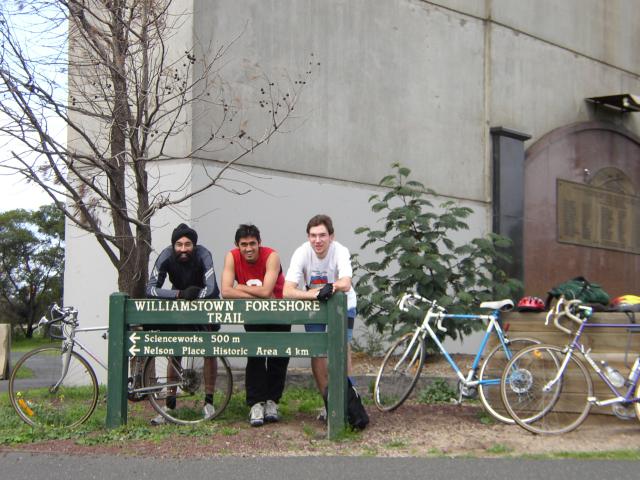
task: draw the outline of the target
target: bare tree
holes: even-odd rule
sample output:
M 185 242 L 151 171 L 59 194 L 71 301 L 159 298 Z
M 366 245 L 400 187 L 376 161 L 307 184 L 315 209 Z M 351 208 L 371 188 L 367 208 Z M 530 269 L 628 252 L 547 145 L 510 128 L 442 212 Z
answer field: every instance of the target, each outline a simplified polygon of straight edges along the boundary
M 94 235 L 118 272 L 118 289 L 134 296 L 143 296 L 151 247 L 151 219 L 160 209 L 173 207 L 213 186 L 222 186 L 226 170 L 267 141 L 289 120 L 311 70 L 295 78 L 283 77 L 285 85 L 278 85 L 265 74 L 253 74 L 249 80 L 257 97 L 249 108 L 244 97 L 235 95 L 221 74 L 222 62 L 230 45 L 214 48 L 192 44 L 186 48 L 180 39 L 191 19 L 182 2 L 169 0 L 87 0 L 27 1 L 9 0 L 0 7 L 0 133 L 12 147 L 10 156 L 1 160 L 0 168 L 23 177 L 44 189 L 72 223 Z M 164 161 L 190 159 L 179 187 L 162 190 L 158 172 Z M 184 140 L 193 123 L 206 116 L 212 132 L 200 145 Z M 192 189 L 190 180 L 194 163 L 221 162 L 197 189 Z M 66 125 L 67 135 L 60 135 L 52 126 Z M 252 107 L 261 115 L 247 112 Z

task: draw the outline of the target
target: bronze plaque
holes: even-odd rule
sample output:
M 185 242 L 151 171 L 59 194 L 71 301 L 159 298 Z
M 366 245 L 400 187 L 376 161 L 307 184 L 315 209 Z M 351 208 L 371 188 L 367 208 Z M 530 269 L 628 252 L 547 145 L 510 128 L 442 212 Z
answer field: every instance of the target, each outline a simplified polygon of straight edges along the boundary
M 598 248 L 615 250 L 637 254 L 640 253 L 640 220 L 637 215 L 640 210 L 640 197 L 623 194 L 583 184 L 557 179 L 557 238 L 559 242 Z

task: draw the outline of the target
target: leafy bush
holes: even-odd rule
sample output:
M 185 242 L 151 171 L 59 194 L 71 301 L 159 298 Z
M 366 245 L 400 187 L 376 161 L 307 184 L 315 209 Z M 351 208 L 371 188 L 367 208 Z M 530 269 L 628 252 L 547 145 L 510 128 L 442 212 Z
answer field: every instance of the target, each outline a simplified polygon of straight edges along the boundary
M 419 403 L 429 404 L 438 403 L 448 403 L 457 397 L 457 393 L 446 380 L 440 378 L 435 380 L 424 389 L 418 392 L 417 399 Z
M 356 288 L 359 310 L 368 325 L 372 325 L 380 331 L 402 332 L 411 329 L 423 316 L 416 308 L 410 313 L 400 312 L 395 302 L 407 291 L 413 291 L 446 307 L 451 312 L 469 311 L 473 305 L 486 300 L 515 297 L 521 288 L 520 281 L 508 278 L 504 271 L 497 267 L 497 261 L 508 263 L 511 259 L 501 250 L 511 244 L 509 239 L 492 233 L 482 238 L 476 238 L 467 243 L 457 245 L 451 238 L 453 233 L 469 229 L 464 220 L 473 212 L 470 208 L 461 206 L 452 201 L 446 201 L 436 209 L 427 197 L 435 197 L 436 193 L 417 181 L 409 180 L 410 170 L 396 163 L 392 166 L 396 172 L 383 178 L 379 184 L 390 189 L 385 195 L 373 195 L 369 200 L 372 211 L 383 215 L 381 228 L 359 227 L 355 233 L 367 235 L 361 248 L 374 247 L 379 260 L 361 264 L 356 254 L 354 258 L 359 277 Z M 475 328 L 481 328 L 477 321 L 448 319 L 444 324 L 452 338 L 469 333 Z

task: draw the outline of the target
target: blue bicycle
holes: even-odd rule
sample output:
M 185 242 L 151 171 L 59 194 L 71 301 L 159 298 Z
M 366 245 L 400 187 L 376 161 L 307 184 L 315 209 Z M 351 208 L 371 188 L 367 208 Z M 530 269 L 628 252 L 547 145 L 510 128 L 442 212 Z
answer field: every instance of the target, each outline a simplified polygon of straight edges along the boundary
M 380 411 L 391 411 L 399 407 L 409 396 L 417 383 L 423 369 L 428 361 L 425 340 L 429 336 L 453 370 L 458 379 L 459 403 L 464 398 L 474 398 L 478 395 L 486 411 L 499 421 L 510 424 L 514 423 L 506 411 L 500 395 L 500 380 L 504 368 L 515 352 L 540 342 L 527 338 L 508 339 L 499 321 L 501 312 L 513 309 L 512 300 L 505 300 L 481 303 L 480 308 L 491 310 L 490 314 L 447 314 L 445 310 L 434 301 L 426 299 L 415 293 L 406 293 L 399 302 L 399 308 L 405 312 L 412 308 L 419 302 L 429 306 L 422 322 L 415 330 L 399 338 L 386 353 L 377 375 L 374 390 L 374 403 Z M 485 333 L 470 370 L 465 376 L 439 339 L 431 324 L 441 331 L 446 331 L 442 324 L 444 319 L 468 319 L 488 322 Z M 492 334 L 498 338 L 498 344 L 485 358 L 481 365 L 484 351 Z

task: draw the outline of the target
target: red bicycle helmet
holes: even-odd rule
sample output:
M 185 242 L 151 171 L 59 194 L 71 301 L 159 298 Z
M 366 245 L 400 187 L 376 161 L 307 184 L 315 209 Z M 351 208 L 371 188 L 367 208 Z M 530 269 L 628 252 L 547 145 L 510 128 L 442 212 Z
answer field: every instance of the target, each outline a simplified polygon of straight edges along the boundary
M 545 302 L 541 298 L 537 297 L 530 296 L 526 296 L 521 298 L 517 305 L 517 311 L 545 311 Z

